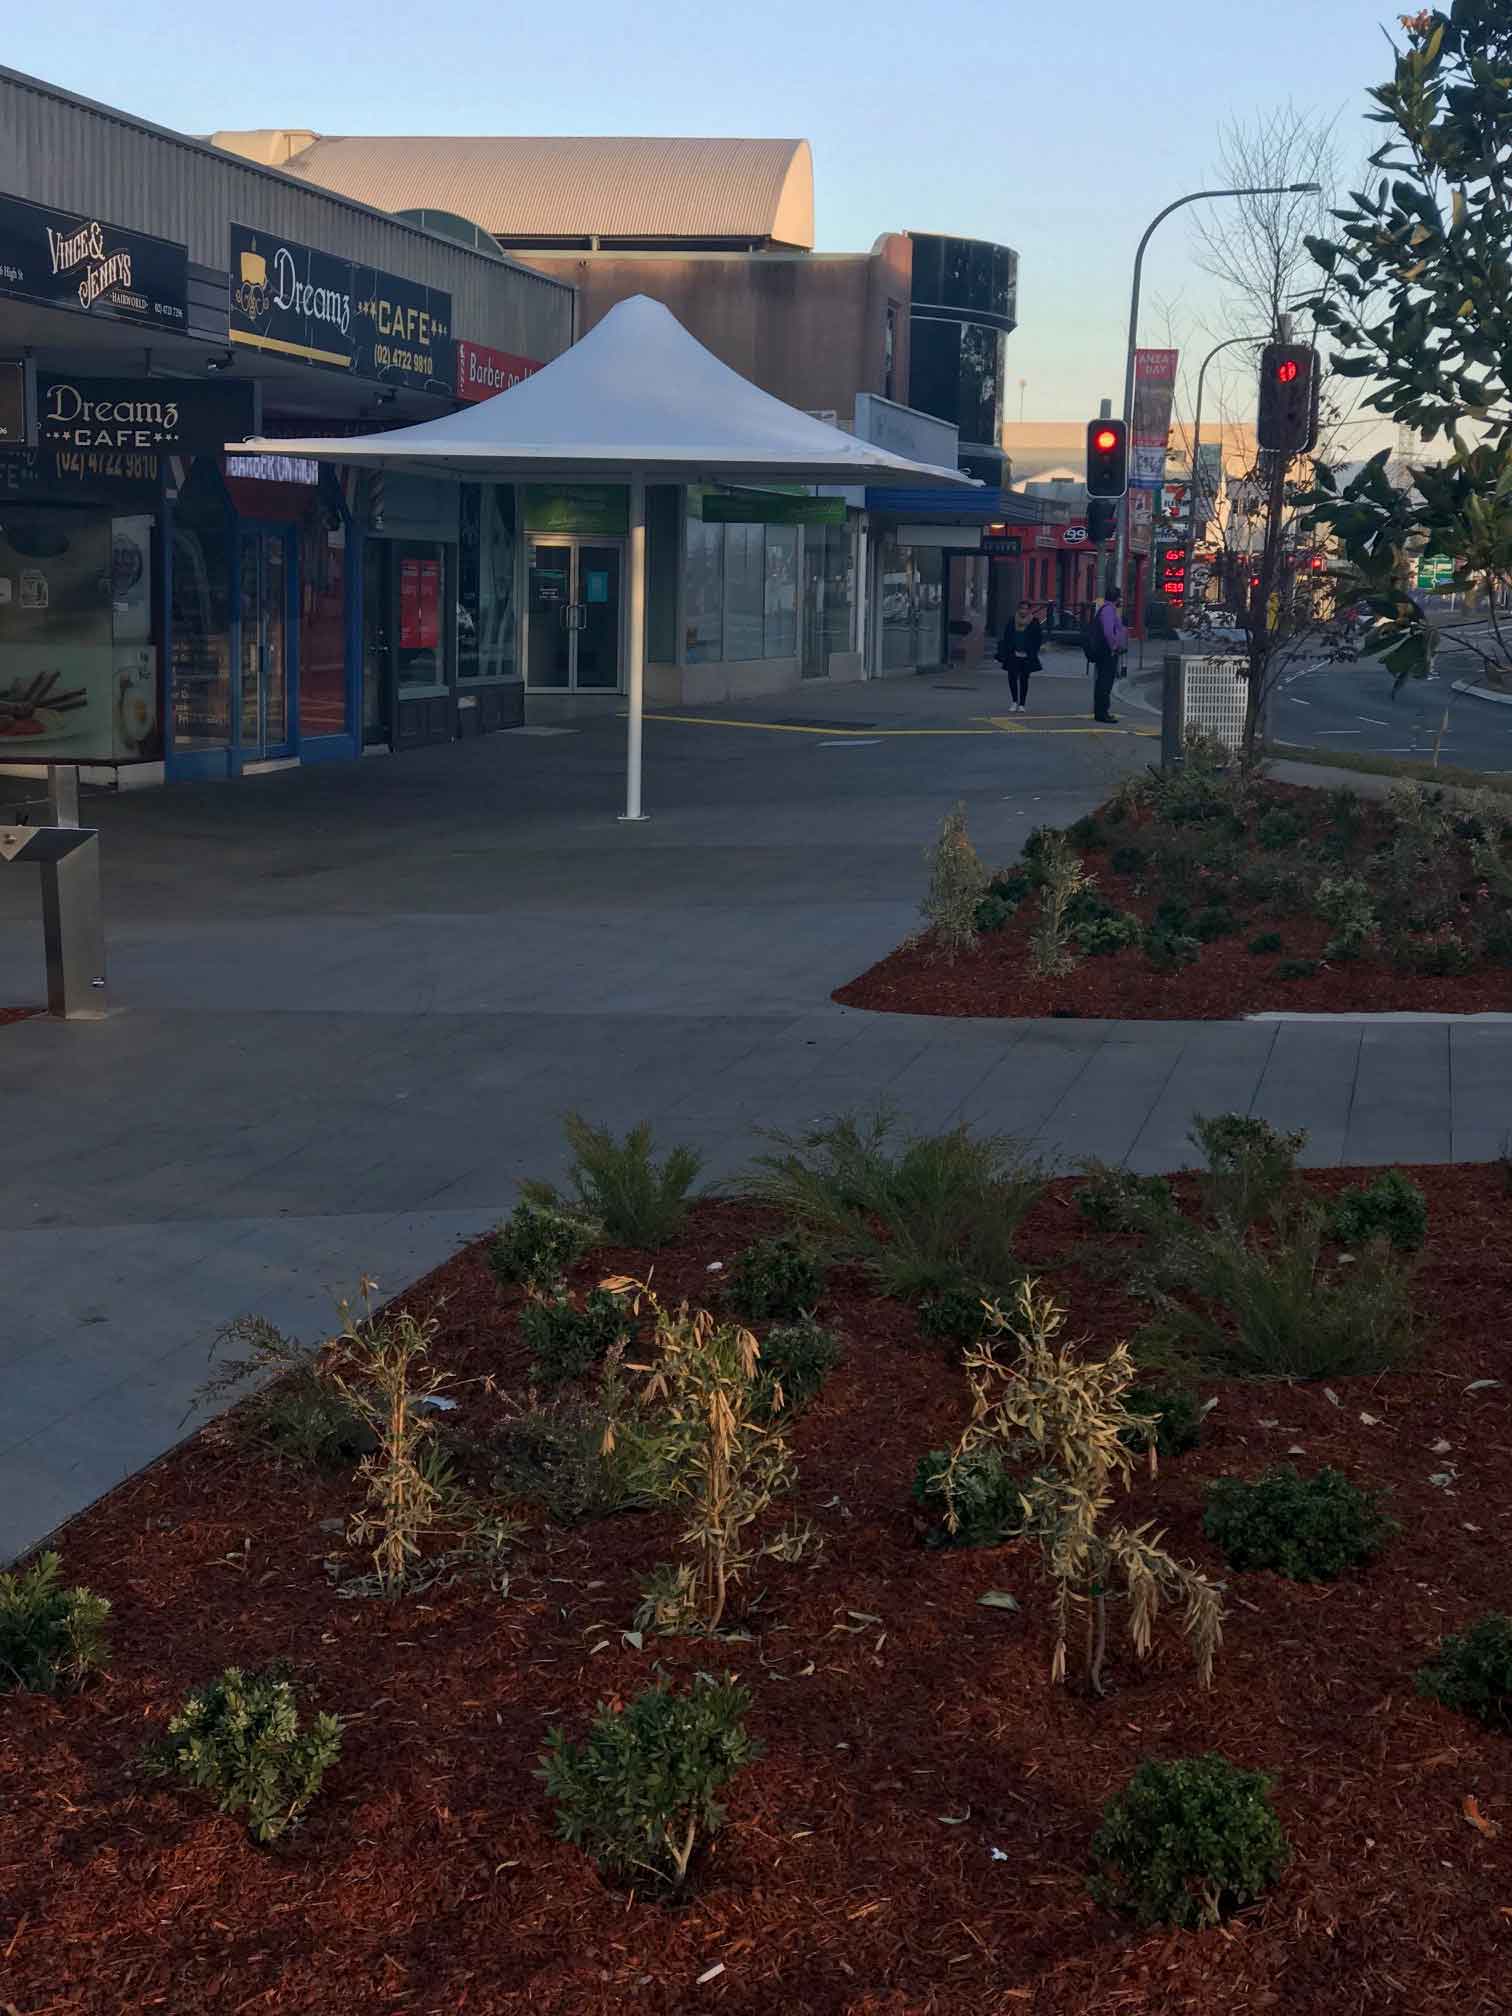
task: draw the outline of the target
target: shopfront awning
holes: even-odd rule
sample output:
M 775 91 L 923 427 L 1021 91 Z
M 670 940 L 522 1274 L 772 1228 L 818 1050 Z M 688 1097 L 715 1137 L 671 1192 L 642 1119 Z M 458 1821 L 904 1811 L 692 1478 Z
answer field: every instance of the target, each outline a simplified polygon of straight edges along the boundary
M 1043 521 L 1043 507 L 1036 501 L 1011 490 L 981 486 L 964 493 L 944 491 L 937 488 L 911 490 L 902 486 L 876 487 L 868 486 L 864 503 L 869 513 L 916 522 L 939 521 L 973 526 L 996 522 L 1036 524 Z
M 963 472 L 908 460 L 827 425 L 763 392 L 710 353 L 659 303 L 640 295 L 618 304 L 582 340 L 521 384 L 464 410 L 383 434 L 362 437 L 255 440 L 234 444 L 235 452 L 309 456 L 344 464 L 471 480 L 613 481 L 630 489 L 627 819 L 641 818 L 641 737 L 644 679 L 645 540 L 644 493 L 646 482 L 808 483 L 972 495 L 979 487 Z

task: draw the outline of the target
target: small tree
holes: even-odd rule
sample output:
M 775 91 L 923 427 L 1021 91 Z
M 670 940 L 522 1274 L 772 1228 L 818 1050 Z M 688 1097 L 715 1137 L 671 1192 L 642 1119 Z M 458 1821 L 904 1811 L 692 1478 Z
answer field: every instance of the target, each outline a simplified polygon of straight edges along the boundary
M 658 1353 L 643 1392 L 646 1402 L 665 1405 L 668 1428 L 658 1495 L 687 1509 L 683 1540 L 690 1553 L 684 1561 L 658 1569 L 636 1621 L 662 1629 L 716 1631 L 722 1621 L 730 1591 L 741 1583 L 755 1561 L 774 1551 L 792 1555 L 791 1539 L 755 1544 L 750 1529 L 776 1498 L 791 1489 L 795 1473 L 772 1392 L 760 1379 L 760 1352 L 755 1335 L 739 1324 L 717 1322 L 710 1313 L 682 1303 L 675 1311 L 665 1309 L 646 1284 L 619 1276 L 602 1284 L 608 1292 L 631 1296 L 634 1313 L 650 1310 Z
M 1456 641 L 1494 666 L 1512 658 L 1499 602 L 1512 587 L 1512 306 L 1512 97 L 1504 85 L 1512 55 L 1512 19 L 1496 0 L 1453 0 L 1452 7 L 1400 17 L 1406 41 L 1394 49 L 1393 75 L 1368 93 L 1378 109 L 1368 116 L 1391 130 L 1370 163 L 1381 175 L 1374 189 L 1354 190 L 1334 232 L 1308 239 L 1324 280 L 1313 312 L 1335 341 L 1334 372 L 1373 382 L 1362 403 L 1430 442 L 1441 434 L 1450 446 L 1446 462 L 1412 467 L 1408 484 L 1392 483 L 1385 449 L 1342 488 L 1334 471 L 1322 470 L 1312 503 L 1317 521 L 1334 532 L 1378 620 L 1365 642 L 1401 682 L 1429 671 L 1435 638 L 1430 617 L 1408 588 L 1410 555 L 1425 546 L 1455 560 L 1454 587 L 1487 599 L 1493 641 L 1488 645 L 1463 632 Z
M 1135 1463 L 1130 1443 L 1147 1445 L 1150 1470 L 1154 1475 L 1156 1420 L 1131 1413 L 1124 1400 L 1137 1375 L 1128 1348 L 1121 1344 L 1103 1361 L 1084 1360 L 1077 1346 L 1057 1342 L 1065 1312 L 1028 1279 L 1020 1287 L 1012 1316 L 995 1305 L 989 1312 L 990 1331 L 964 1358 L 973 1398 L 971 1419 L 935 1485 L 945 1499 L 950 1530 L 959 1522 L 954 1492 L 974 1453 L 996 1442 L 1028 1473 L 1021 1489 L 1025 1534 L 1039 1541 L 1046 1571 L 1055 1585 L 1052 1682 L 1063 1682 L 1073 1613 L 1079 1605 L 1087 1610 L 1085 1676 L 1094 1694 L 1103 1694 L 1107 1585 L 1121 1579 L 1130 1605 L 1129 1634 L 1138 1658 L 1147 1655 L 1163 1596 L 1181 1599 L 1201 1685 L 1208 1686 L 1222 1634 L 1222 1604 L 1218 1588 L 1164 1551 L 1149 1527 L 1101 1526 L 1116 1488 L 1130 1483 Z M 998 1339 L 1005 1334 L 1018 1346 L 1017 1362 L 1009 1365 L 998 1356 Z

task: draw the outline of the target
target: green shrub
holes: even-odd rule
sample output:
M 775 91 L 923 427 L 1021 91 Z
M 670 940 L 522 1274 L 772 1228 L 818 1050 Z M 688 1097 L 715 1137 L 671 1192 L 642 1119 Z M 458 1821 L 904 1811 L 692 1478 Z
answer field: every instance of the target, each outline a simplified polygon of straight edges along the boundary
M 575 1379 L 602 1363 L 615 1344 L 631 1330 L 624 1307 L 614 1296 L 596 1288 L 588 1293 L 580 1308 L 569 1294 L 530 1298 L 519 1313 L 520 1333 L 532 1353 L 531 1378 L 542 1385 Z
M 1078 818 L 1066 829 L 1068 837 L 1081 849 L 1100 849 L 1106 845 L 1106 836 L 1097 818 L 1089 814 Z
M 558 1209 L 522 1200 L 496 1232 L 489 1246 L 489 1264 L 500 1282 L 510 1286 L 522 1284 L 529 1290 L 554 1287 L 591 1246 L 596 1229 Z
M 1146 853 L 1141 847 L 1125 843 L 1111 851 L 1109 865 L 1114 874 L 1129 876 L 1139 876 L 1146 863 Z
M 1106 1233 L 1129 1234 L 1149 1232 L 1176 1212 L 1175 1198 L 1169 1181 L 1161 1175 L 1141 1176 L 1112 1165 L 1096 1161 L 1087 1163 L 1084 1173 L 1087 1180 L 1074 1194 L 1079 1211 L 1095 1228 Z
M 807 1319 L 771 1328 L 760 1342 L 757 1381 L 759 1392 L 758 1404 L 771 1414 L 776 1388 L 780 1387 L 783 1413 L 789 1415 L 810 1404 L 844 1354 L 833 1332 Z
M 942 1134 L 909 1136 L 896 1145 L 892 1117 L 883 1111 L 867 1123 L 844 1115 L 795 1136 L 771 1135 L 778 1152 L 759 1158 L 747 1188 L 753 1197 L 784 1212 L 828 1257 L 862 1263 L 887 1294 L 908 1298 L 973 1281 L 1004 1283 L 1019 1277 L 1013 1249 L 1017 1228 L 1042 1193 L 1043 1171 L 1007 1136 L 975 1136 L 963 1126 Z
M 572 1402 L 548 1411 L 532 1411 L 509 1423 L 488 1447 L 494 1463 L 493 1488 L 500 1496 L 538 1503 L 550 1517 L 567 1525 L 646 1507 L 657 1501 L 664 1467 L 671 1453 L 660 1416 L 638 1408 L 623 1391 L 613 1390 L 592 1401 Z
M 1249 953 L 1256 956 L 1262 956 L 1279 953 L 1283 948 L 1283 942 L 1280 933 L 1273 931 L 1268 931 L 1259 934 L 1250 940 L 1246 948 Z
M 728 1274 L 725 1293 L 730 1306 L 746 1323 L 776 1320 L 793 1321 L 812 1312 L 824 1292 L 825 1270 L 812 1251 L 793 1237 L 758 1240 L 738 1254 Z
M 213 1341 L 212 1355 L 234 1349 L 241 1354 L 221 1362 L 196 1396 L 203 1402 L 221 1403 L 253 1378 L 266 1382 L 243 1401 L 234 1419 L 235 1427 L 278 1459 L 308 1468 L 331 1469 L 352 1465 L 375 1450 L 376 1438 L 330 1374 L 331 1362 L 323 1346 L 310 1347 L 288 1337 L 262 1317 L 247 1314 L 224 1326 Z
M 1144 927 L 1140 919 L 1132 913 L 1124 912 L 1093 918 L 1073 926 L 1073 935 L 1080 951 L 1089 956 L 1106 956 L 1140 943 L 1144 936 Z
M 947 1501 L 943 1482 L 952 1465 L 952 1451 L 935 1449 L 920 1459 L 913 1486 L 913 1499 L 938 1522 L 926 1536 L 928 1545 L 939 1547 L 992 1546 L 1022 1535 L 1026 1510 L 1015 1478 L 995 1449 L 985 1445 L 972 1449 L 956 1463 L 948 1501 L 958 1520 L 953 1532 L 946 1523 Z
M 1153 1418 L 1156 1423 L 1155 1446 L 1159 1454 L 1172 1457 L 1184 1453 L 1200 1443 L 1205 1415 L 1194 1393 L 1182 1386 L 1132 1386 L 1124 1394 L 1124 1403 L 1132 1414 Z
M 652 1156 L 653 1138 L 649 1123 L 640 1123 L 619 1140 L 608 1129 L 593 1127 L 575 1112 L 567 1114 L 563 1125 L 573 1157 L 568 1175 L 575 1192 L 575 1204 L 565 1204 L 552 1185 L 536 1181 L 521 1186 L 524 1199 L 548 1211 L 563 1211 L 599 1227 L 610 1242 L 654 1251 L 675 1237 L 686 1217 L 692 1188 L 702 1167 L 702 1155 L 687 1146 L 673 1146 L 659 1164 Z
M 1097 1901 L 1132 1912 L 1143 1925 L 1162 1923 L 1192 1929 L 1215 1925 L 1231 1910 L 1255 1899 L 1275 1881 L 1290 1858 L 1290 1848 L 1269 1798 L 1270 1782 L 1261 1774 L 1237 1768 L 1216 1752 L 1167 1762 L 1145 1761 L 1123 1793 L 1109 1803 L 1091 1849 L 1096 1870 L 1088 1885 Z
M 1236 1571 L 1268 1569 L 1301 1583 L 1328 1581 L 1372 1558 L 1398 1527 L 1382 1513 L 1378 1494 L 1362 1491 L 1336 1470 L 1325 1466 L 1311 1478 L 1304 1478 L 1290 1465 L 1273 1465 L 1255 1483 L 1231 1476 L 1217 1478 L 1208 1491 L 1203 1528 Z
M 1281 961 L 1274 970 L 1274 978 L 1284 982 L 1289 982 L 1307 979 L 1315 976 L 1319 969 L 1319 962 L 1309 958 L 1294 958 Z
M 1495 1729 L 1512 1732 L 1512 1618 L 1498 1612 L 1481 1616 L 1465 1635 L 1447 1635 L 1441 1642 L 1437 1659 L 1420 1670 L 1417 1676 L 1417 1693 L 1470 1716 Z
M 1156 933 L 1177 934 L 1187 932 L 1191 919 L 1191 908 L 1189 903 L 1183 899 L 1167 897 L 1157 903 L 1150 929 Z
M 943 819 L 935 841 L 924 855 L 930 872 L 927 890 L 919 905 L 933 951 L 948 962 L 975 949 L 977 941 L 976 910 L 989 888 L 989 875 L 968 835 L 965 803 L 958 803 Z
M 1176 972 L 1198 961 L 1201 950 L 1200 941 L 1194 936 L 1173 930 L 1152 928 L 1145 936 L 1145 950 L 1150 965 L 1155 971 Z
M 1215 901 L 1205 906 L 1196 914 L 1191 926 L 1191 933 L 1202 943 L 1208 943 L 1237 932 L 1239 921 L 1230 907 L 1225 902 Z
M 991 890 L 978 901 L 974 914 L 974 928 L 977 933 L 985 935 L 1004 929 L 1017 912 L 1018 904 Z
M 1327 1226 L 1334 1239 L 1343 1245 L 1358 1246 L 1380 1236 L 1400 1252 L 1420 1251 L 1426 1237 L 1428 1221 L 1427 1200 L 1421 1188 L 1393 1168 L 1366 1186 L 1351 1187 L 1337 1195 L 1328 1206 Z
M 1202 1154 L 1207 1168 L 1198 1183 L 1207 1213 L 1236 1225 L 1249 1225 L 1273 1208 L 1293 1185 L 1297 1156 L 1307 1140 L 1305 1131 L 1281 1132 L 1257 1117 L 1234 1112 L 1210 1116 L 1196 1116 L 1189 1138 Z
M 0 1692 L 15 1690 L 51 1694 L 78 1691 L 107 1663 L 106 1625 L 110 1604 L 84 1587 L 62 1587 L 59 1555 L 49 1551 L 38 1557 L 29 1568 L 0 1575 Z
M 1197 1300 L 1194 1306 L 1162 1294 L 1160 1318 L 1141 1333 L 1138 1356 L 1143 1365 L 1194 1363 L 1203 1373 L 1306 1380 L 1378 1373 L 1401 1365 L 1412 1353 L 1414 1330 L 1407 1269 L 1382 1246 L 1366 1247 L 1352 1264 L 1330 1271 L 1321 1266 L 1322 1214 L 1308 1207 L 1279 1214 L 1273 1238 L 1259 1246 L 1230 1222 L 1187 1230 L 1176 1243 L 1169 1272 Z
M 1318 913 L 1333 929 L 1327 956 L 1333 958 L 1357 956 L 1376 936 L 1378 923 L 1373 895 L 1366 881 L 1357 875 L 1323 877 L 1314 898 Z
M 169 1723 L 166 1737 L 148 1747 L 145 1760 L 150 1770 L 186 1778 L 197 1787 L 210 1791 L 223 1813 L 245 1812 L 250 1836 L 259 1843 L 271 1842 L 298 1822 L 320 1788 L 324 1774 L 340 1755 L 343 1725 L 335 1715 L 319 1713 L 308 1728 L 302 1728 L 296 1696 L 286 1667 L 275 1665 L 258 1672 L 229 1667 L 219 1678 L 191 1692 Z
M 1302 840 L 1306 829 L 1304 821 L 1298 813 L 1286 807 L 1275 807 L 1261 814 L 1255 824 L 1255 838 L 1260 847 L 1268 851 L 1280 851 L 1294 847 Z
M 1484 927 L 1481 938 L 1481 954 L 1488 962 L 1503 966 L 1512 965 L 1512 918 L 1503 917 L 1489 923 Z
M 987 1319 L 986 1298 L 978 1287 L 953 1286 L 923 1297 L 918 1305 L 917 1320 L 921 1335 L 931 1340 L 958 1347 L 974 1342 L 983 1334 Z
M 1425 977 L 1452 977 L 1471 971 L 1475 962 L 1471 949 L 1454 930 L 1444 929 L 1429 937 L 1396 936 L 1389 942 L 1390 963 L 1400 971 Z
M 683 1884 L 695 1846 L 721 1829 L 727 1813 L 717 1796 L 738 1771 L 761 1754 L 762 1746 L 747 1734 L 744 1719 L 752 1700 L 746 1688 L 701 1676 L 685 1694 L 661 1685 L 645 1690 L 621 1711 L 601 1703 L 583 1743 L 570 1743 L 561 1729 L 551 1729 L 539 1773 L 556 1808 L 560 1838 L 582 1848 L 609 1875 L 634 1879 L 645 1875 L 676 1888 Z
M 1009 870 L 1002 870 L 994 874 L 988 884 L 986 894 L 990 897 L 997 897 L 1015 909 L 1027 898 L 1035 884 L 1026 869 L 1016 868 Z

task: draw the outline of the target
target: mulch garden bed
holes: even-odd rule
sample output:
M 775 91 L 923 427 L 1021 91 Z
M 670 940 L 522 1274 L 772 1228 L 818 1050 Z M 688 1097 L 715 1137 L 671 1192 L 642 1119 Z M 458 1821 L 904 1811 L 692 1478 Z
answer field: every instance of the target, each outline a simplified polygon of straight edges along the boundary
M 41 1009 L 33 1007 L 15 1007 L 7 1008 L 0 1005 L 0 1026 L 32 1017 L 43 1012 Z
M 1286 1457 L 1389 1488 L 1402 1533 L 1369 1568 L 1330 1585 L 1229 1574 L 1229 1619 L 1211 1693 L 1197 1688 L 1176 1619 L 1162 1619 L 1150 1660 L 1136 1664 L 1115 1618 L 1107 1700 L 1050 1686 L 1048 1593 L 1030 1548 L 926 1550 L 909 1490 L 920 1454 L 953 1441 L 966 1416 L 965 1378 L 902 1305 L 877 1299 L 855 1273 L 833 1274 L 819 1315 L 843 1337 L 846 1359 L 795 1426 L 796 1508 L 824 1537 L 819 1558 L 764 1567 L 744 1636 L 625 1641 L 644 1574 L 674 1551 L 675 1515 L 643 1512 L 569 1528 L 531 1516 L 503 1594 L 467 1579 L 395 1601 L 337 1599 L 324 1567 L 357 1496 L 352 1481 L 279 1468 L 220 1421 L 74 1521 L 59 1540 L 65 1573 L 112 1602 L 110 1670 L 76 1698 L 0 1697 L 0 2009 L 27 2016 L 83 2012 L 437 2012 L 587 2016 L 709 2008 L 749 2016 L 924 2016 L 924 2012 L 1097 2016 L 1505 2010 L 1512 1957 L 1512 1741 L 1414 1695 L 1414 1674 L 1444 1633 L 1512 1600 L 1512 1202 L 1499 1167 L 1413 1170 L 1430 1199 L 1430 1233 L 1415 1285 L 1424 1337 L 1411 1371 L 1324 1387 L 1202 1381 L 1215 1406 L 1200 1447 L 1163 1464 L 1120 1512 L 1163 1528 L 1173 1553 L 1224 1574 L 1200 1523 L 1205 1480 Z M 599 1700 L 627 1701 L 658 1672 L 735 1671 L 755 1696 L 750 1722 L 767 1751 L 728 1788 L 729 1818 L 677 1906 L 626 1892 L 560 1839 L 534 1771 L 549 1724 L 580 1734 Z M 1213 1749 L 1268 1774 L 1295 1857 L 1276 1889 L 1217 1932 L 1141 1932 L 1087 1896 L 1087 1849 L 1104 1805 L 1142 1760 Z M 188 1788 L 140 1776 L 134 1761 L 192 1684 L 282 1656 L 294 1664 L 307 1701 L 350 1717 L 343 1752 L 301 1831 L 268 1851 Z M 447 1430 L 475 1452 L 519 1401 L 526 1373 L 514 1292 L 502 1292 L 475 1246 L 406 1293 L 417 1312 L 442 1301 L 434 1363 L 457 1381 Z M 1061 1181 L 1037 1204 L 1020 1240 L 1097 1348 L 1126 1336 L 1149 1312 L 1087 1263 L 1092 1235 Z M 745 1205 L 704 1202 L 654 1266 L 662 1297 L 708 1297 L 711 1272 L 773 1219 Z M 651 1264 L 644 1255 L 599 1251 L 574 1272 L 576 1286 Z M 990 1588 L 1015 1594 L 1017 1613 L 980 1605 Z M 1321 1194 L 1350 1179 L 1331 1171 L 1302 1179 Z
M 1506 899 L 1478 873 L 1462 819 L 1436 856 L 1402 860 L 1394 895 L 1380 886 L 1400 831 L 1387 805 L 1356 800 L 1360 816 L 1342 828 L 1335 817 L 1336 794 L 1266 783 L 1256 788 L 1241 817 L 1231 822 L 1219 798 L 1209 819 L 1169 824 L 1149 805 L 1105 806 L 1067 833 L 1107 907 L 1150 926 L 1172 907 L 1185 912 L 1173 928 L 1191 936 L 1192 962 L 1160 971 L 1143 944 L 1076 959 L 1072 971 L 1042 978 L 1031 962 L 1030 942 L 1041 914 L 1032 889 L 1007 920 L 982 931 L 975 950 L 947 960 L 932 931 L 910 940 L 833 994 L 841 1005 L 877 1011 L 971 1017 L 1183 1019 L 1231 1018 L 1266 1011 L 1329 1013 L 1512 1011 L 1512 918 Z M 1311 905 L 1322 876 L 1363 876 L 1382 900 L 1383 924 L 1359 957 L 1330 956 L 1335 930 Z M 1257 837 L 1266 814 L 1292 814 L 1298 835 L 1291 844 L 1268 848 Z M 1466 971 L 1426 970 L 1465 959 Z M 1250 945 L 1273 935 L 1280 943 L 1257 952 Z M 1512 866 L 1512 852 L 1500 835 L 1497 849 Z

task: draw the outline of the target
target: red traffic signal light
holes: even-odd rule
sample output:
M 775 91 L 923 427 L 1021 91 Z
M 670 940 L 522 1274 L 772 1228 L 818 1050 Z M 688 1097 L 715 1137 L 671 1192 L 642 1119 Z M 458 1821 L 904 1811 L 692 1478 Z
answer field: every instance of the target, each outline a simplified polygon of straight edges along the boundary
M 1087 489 L 1089 498 L 1121 498 L 1128 489 L 1127 462 L 1127 429 L 1124 421 L 1099 420 L 1087 423 Z
M 1265 345 L 1261 361 L 1256 441 L 1261 449 L 1291 456 L 1311 450 L 1317 439 L 1320 376 L 1316 351 L 1309 345 L 1278 344 Z

